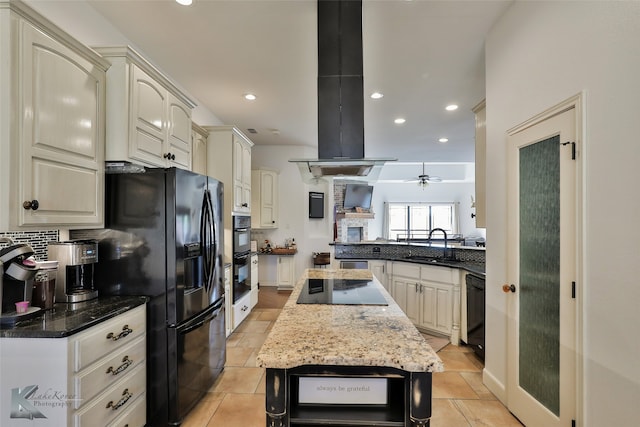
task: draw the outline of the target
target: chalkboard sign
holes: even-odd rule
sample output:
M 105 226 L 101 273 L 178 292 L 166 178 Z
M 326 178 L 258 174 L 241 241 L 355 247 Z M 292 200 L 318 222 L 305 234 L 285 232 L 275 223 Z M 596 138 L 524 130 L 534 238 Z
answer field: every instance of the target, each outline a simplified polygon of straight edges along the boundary
M 324 193 L 318 192 L 309 192 L 309 218 L 324 218 Z

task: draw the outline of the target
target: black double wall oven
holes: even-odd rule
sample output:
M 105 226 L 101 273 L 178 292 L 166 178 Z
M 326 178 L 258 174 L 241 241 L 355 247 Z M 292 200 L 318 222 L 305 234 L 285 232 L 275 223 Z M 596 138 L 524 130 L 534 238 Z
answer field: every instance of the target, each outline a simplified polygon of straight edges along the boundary
M 233 269 L 233 303 L 235 303 L 251 291 L 251 267 L 250 263 L 251 217 L 249 216 L 237 215 L 233 217 L 233 259 L 232 263 Z

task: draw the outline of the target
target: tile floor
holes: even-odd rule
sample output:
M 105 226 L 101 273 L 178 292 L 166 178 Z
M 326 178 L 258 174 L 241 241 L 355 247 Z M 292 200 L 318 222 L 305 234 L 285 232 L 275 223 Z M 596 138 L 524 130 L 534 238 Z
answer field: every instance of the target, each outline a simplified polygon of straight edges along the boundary
M 260 301 L 249 316 L 227 340 L 227 359 L 224 371 L 212 388 L 186 418 L 182 427 L 265 427 L 264 400 L 264 369 L 255 367 L 255 357 L 280 311 L 281 307 L 288 295 L 263 287 L 260 291 Z M 433 374 L 433 397 L 431 427 L 518 427 L 522 426 L 482 383 L 482 363 L 468 347 L 448 345 L 438 353 L 445 365 L 445 372 Z

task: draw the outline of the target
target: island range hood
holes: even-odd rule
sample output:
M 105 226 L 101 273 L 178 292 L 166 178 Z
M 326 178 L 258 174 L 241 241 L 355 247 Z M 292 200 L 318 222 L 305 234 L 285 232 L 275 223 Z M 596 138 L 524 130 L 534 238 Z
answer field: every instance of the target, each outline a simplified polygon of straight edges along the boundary
M 362 0 L 317 0 L 318 53 L 318 159 L 293 159 L 288 161 L 297 163 L 304 181 L 313 182 L 323 177 L 341 176 L 371 181 L 376 179 L 385 162 L 397 160 L 390 158 L 365 158 L 364 147 L 364 101 L 363 78 L 362 23 Z

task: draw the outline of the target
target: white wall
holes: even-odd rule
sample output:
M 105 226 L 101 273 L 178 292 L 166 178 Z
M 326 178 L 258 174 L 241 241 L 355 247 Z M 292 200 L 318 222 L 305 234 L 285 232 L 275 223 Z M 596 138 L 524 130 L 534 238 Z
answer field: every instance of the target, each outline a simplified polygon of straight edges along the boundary
M 636 329 L 640 322 L 640 284 L 640 258 L 637 243 L 640 238 L 640 228 L 636 224 L 640 207 L 637 184 L 640 180 L 638 135 L 640 131 L 640 2 L 515 2 L 492 30 L 486 42 L 487 142 L 487 239 L 491 243 L 487 252 L 487 343 L 486 370 L 492 389 L 504 399 L 504 391 L 499 387 L 506 385 L 506 299 L 500 288 L 506 279 L 506 130 L 582 91 L 586 94 L 586 108 L 584 146 L 578 157 L 584 166 L 583 216 L 584 265 L 582 283 L 578 283 L 583 303 L 582 360 L 584 364 L 582 410 L 578 415 L 579 425 L 591 427 L 609 426 L 628 427 L 640 425 L 640 413 L 637 406 L 640 401 L 640 343 Z
M 317 185 L 308 185 L 303 182 L 297 165 L 287 160 L 297 158 L 316 158 L 317 150 L 313 148 L 304 146 L 256 146 L 252 149 L 252 169 L 266 168 L 279 171 L 279 228 L 274 230 L 252 231 L 252 239 L 258 240 L 258 247 L 262 246 L 264 240 L 268 239 L 278 245 L 283 245 L 286 238 L 295 238 L 298 250 L 295 256 L 295 267 L 296 280 L 305 268 L 312 267 L 312 252 L 329 252 L 329 244 L 333 239 L 333 216 L 330 184 L 322 182 Z M 308 195 L 310 191 L 325 193 L 325 219 L 308 219 Z M 259 259 L 261 264 L 259 278 L 260 284 L 276 285 L 276 269 L 274 256 L 261 256 Z

